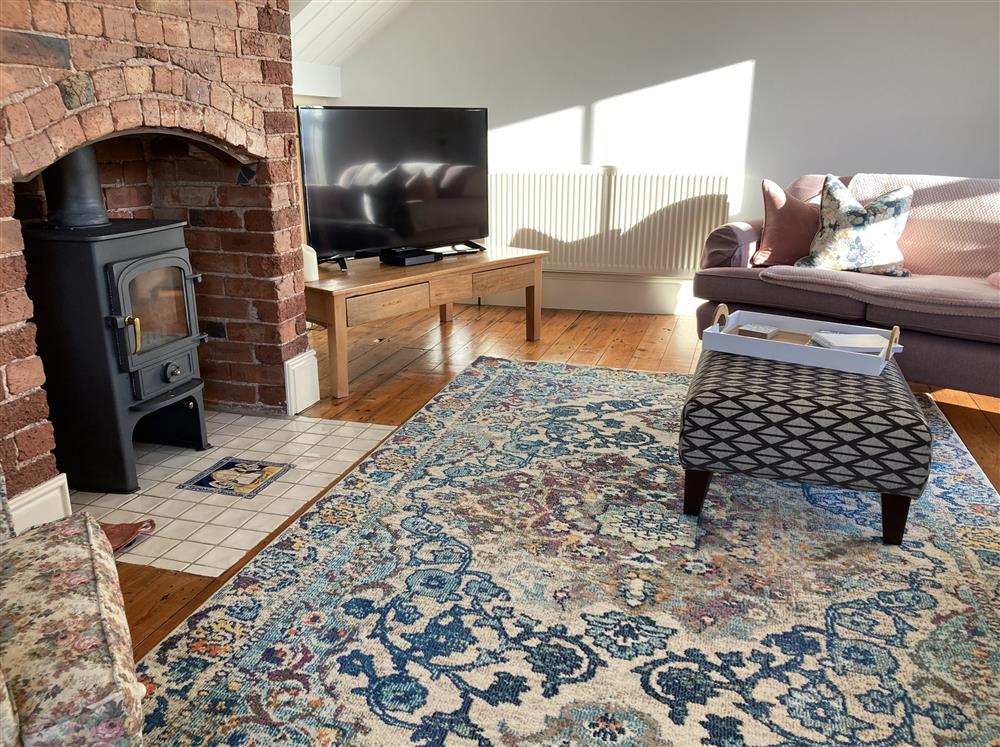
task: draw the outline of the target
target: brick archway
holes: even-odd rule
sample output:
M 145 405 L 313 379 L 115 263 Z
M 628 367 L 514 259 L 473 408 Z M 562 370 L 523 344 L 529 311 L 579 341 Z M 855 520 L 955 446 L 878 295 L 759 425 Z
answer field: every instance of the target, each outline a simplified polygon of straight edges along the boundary
M 76 0 L 72 4 L 11 2 L 0 20 L 0 466 L 13 496 L 56 475 L 51 426 L 47 420 L 43 362 L 36 356 L 32 303 L 24 289 L 26 275 L 20 222 L 13 216 L 33 178 L 63 155 L 83 145 L 96 143 L 105 163 L 105 194 L 112 217 L 167 217 L 188 221 L 185 236 L 194 264 L 205 276 L 198 295 L 200 325 L 210 338 L 199 352 L 208 401 L 246 407 L 282 409 L 285 396 L 283 362 L 306 349 L 299 213 L 287 0 L 137 1 L 135 11 L 98 0 Z

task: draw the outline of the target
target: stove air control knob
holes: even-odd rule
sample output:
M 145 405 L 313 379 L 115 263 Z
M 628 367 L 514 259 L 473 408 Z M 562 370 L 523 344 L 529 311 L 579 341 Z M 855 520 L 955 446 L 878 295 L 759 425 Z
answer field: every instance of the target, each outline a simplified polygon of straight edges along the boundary
M 180 366 L 172 362 L 168 362 L 164 368 L 164 376 L 167 382 L 173 382 L 181 376 L 182 370 Z

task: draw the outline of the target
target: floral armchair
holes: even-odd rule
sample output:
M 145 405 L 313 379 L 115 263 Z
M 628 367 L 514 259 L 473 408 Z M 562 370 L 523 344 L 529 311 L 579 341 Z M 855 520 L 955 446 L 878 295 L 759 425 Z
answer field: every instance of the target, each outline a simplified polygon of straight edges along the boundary
M 27 530 L 15 537 L 7 505 L 4 478 L 0 474 L 0 744 L 46 747 L 101 744 L 122 747 L 141 744 L 142 719 L 141 700 L 146 691 L 136 678 L 130 638 L 113 553 L 96 520 L 83 512 Z

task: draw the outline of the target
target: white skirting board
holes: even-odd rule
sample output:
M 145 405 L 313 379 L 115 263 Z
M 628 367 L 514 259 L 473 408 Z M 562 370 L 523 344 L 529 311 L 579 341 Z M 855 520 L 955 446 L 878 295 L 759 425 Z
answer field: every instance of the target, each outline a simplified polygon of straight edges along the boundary
M 72 512 L 66 475 L 61 473 L 49 480 L 9 499 L 9 506 L 15 531 L 19 533 L 33 526 L 60 519 L 68 515 Z
M 660 314 L 693 315 L 701 300 L 693 298 L 691 277 L 661 277 L 627 274 L 544 271 L 542 286 L 542 308 Z M 524 304 L 524 290 L 491 295 L 482 299 L 483 304 L 520 306 Z
M 300 413 L 320 399 L 319 378 L 317 357 L 315 351 L 309 349 L 286 361 L 284 365 L 286 396 L 286 412 L 290 416 Z

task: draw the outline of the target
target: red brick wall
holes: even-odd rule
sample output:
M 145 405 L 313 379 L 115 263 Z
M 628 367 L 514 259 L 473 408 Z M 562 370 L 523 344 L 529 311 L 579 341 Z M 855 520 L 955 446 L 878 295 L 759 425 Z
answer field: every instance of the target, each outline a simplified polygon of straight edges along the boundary
M 210 340 L 199 350 L 208 401 L 266 408 L 284 406 L 283 361 L 305 350 L 298 196 L 294 178 L 296 145 L 291 89 L 288 0 L 4 0 L 0 21 L 0 468 L 7 477 L 9 493 L 16 494 L 55 475 L 51 426 L 47 421 L 43 367 L 35 352 L 31 302 L 24 290 L 25 276 L 19 220 L 15 216 L 15 188 L 18 218 L 36 217 L 44 203 L 31 179 L 61 156 L 83 144 L 96 141 L 106 202 L 111 217 L 161 217 L 188 220 L 187 240 L 195 268 L 205 275 L 198 292 L 200 322 Z

